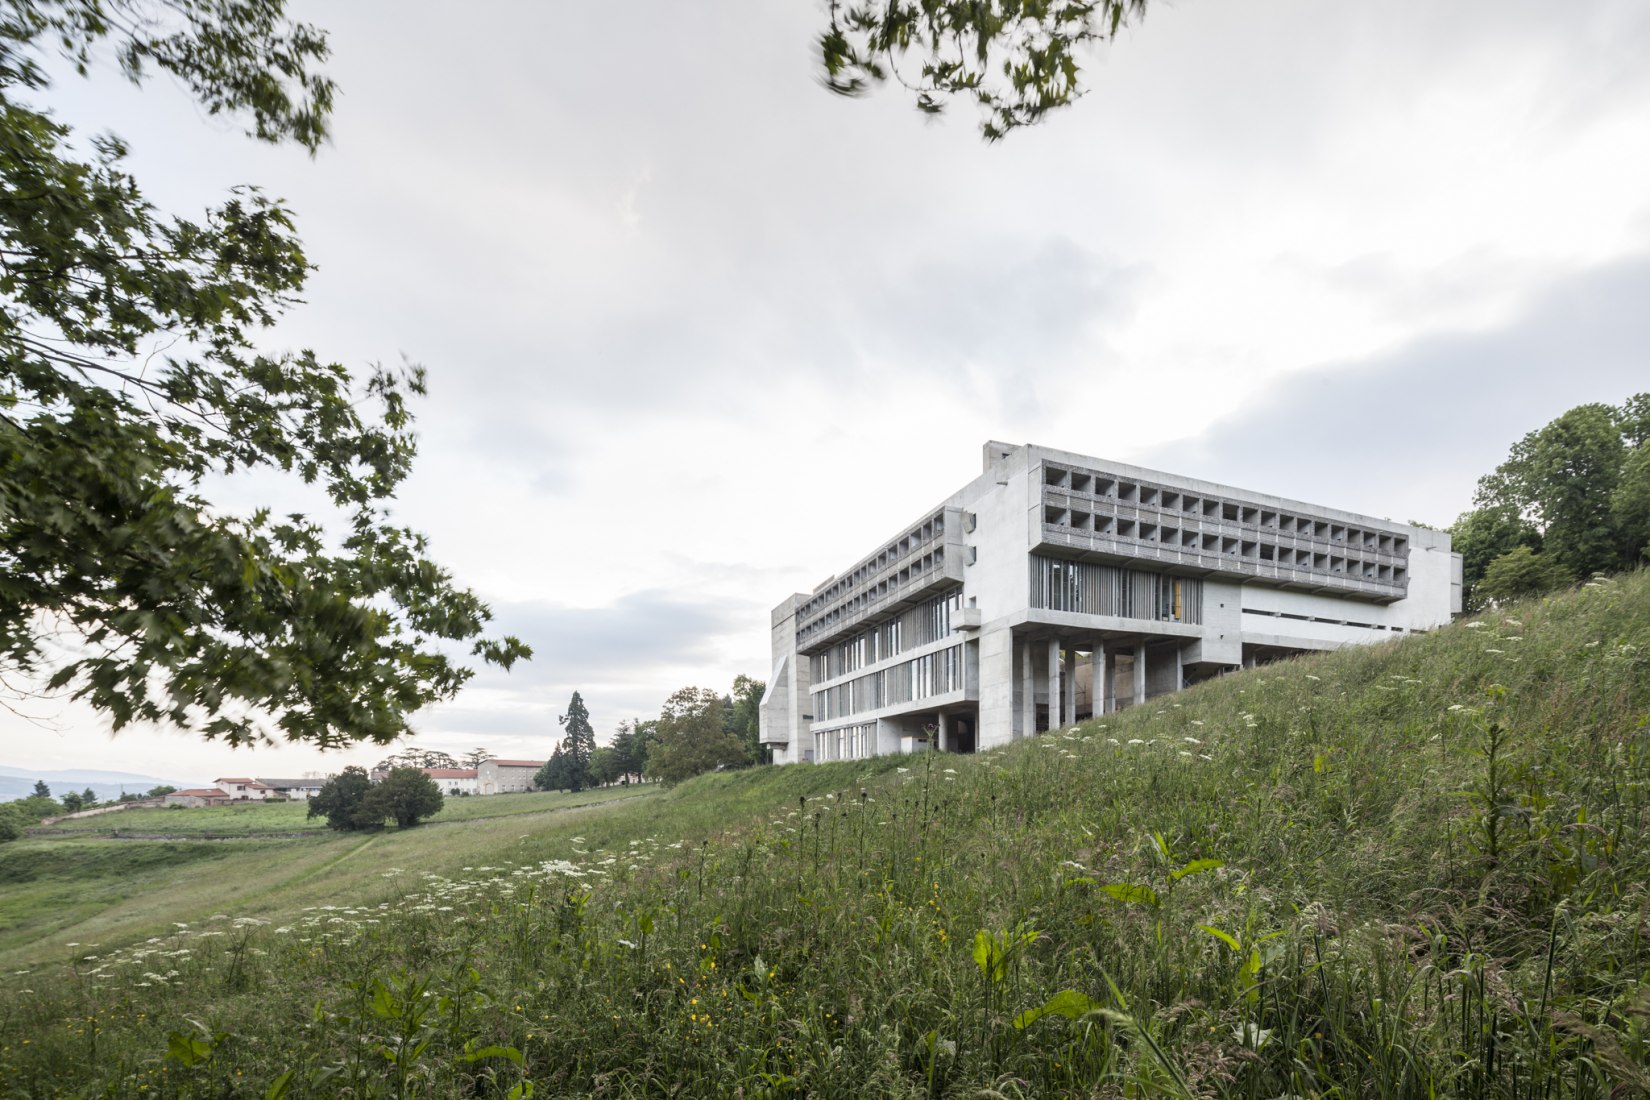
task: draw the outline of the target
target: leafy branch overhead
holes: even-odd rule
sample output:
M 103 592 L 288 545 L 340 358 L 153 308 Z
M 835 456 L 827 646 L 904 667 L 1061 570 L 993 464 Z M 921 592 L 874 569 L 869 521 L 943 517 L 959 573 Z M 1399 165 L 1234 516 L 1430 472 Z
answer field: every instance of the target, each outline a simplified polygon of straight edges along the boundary
M 843 95 L 858 96 L 891 78 L 915 94 L 920 111 L 939 114 L 953 97 L 972 99 L 984 113 L 980 128 L 987 140 L 995 141 L 1014 128 L 1038 122 L 1048 111 L 1065 106 L 1083 93 L 1078 53 L 1086 43 L 1112 41 L 1129 22 L 1144 16 L 1148 0 L 830 0 L 828 26 L 819 39 L 826 88 Z
M 386 744 L 407 732 L 410 713 L 456 692 L 472 672 L 450 655 L 453 642 L 466 643 L 471 657 L 507 666 L 530 651 L 516 639 L 485 636 L 490 609 L 430 560 L 423 535 L 392 523 L 389 507 L 416 454 L 409 400 L 426 392 L 423 368 L 375 369 L 362 379 L 306 350 L 279 354 L 258 349 L 259 334 L 297 301 L 310 269 L 288 208 L 249 185 L 195 219 L 168 216 L 151 205 L 125 167 L 126 147 L 113 135 L 82 143 L 48 111 L 52 84 L 40 63 L 54 51 L 82 71 L 107 54 L 135 84 L 159 70 L 189 89 L 208 112 L 241 117 L 251 137 L 315 150 L 325 138 L 334 85 L 316 68 L 328 54 L 323 32 L 285 18 L 282 0 L 0 0 L 0 514 L 0 676 L 70 691 L 107 714 L 116 730 L 132 722 L 164 722 L 237 744 L 280 737 L 330 746 L 366 739 Z M 206 486 L 247 470 L 277 471 L 315 487 L 330 517 L 243 510 L 206 496 Z

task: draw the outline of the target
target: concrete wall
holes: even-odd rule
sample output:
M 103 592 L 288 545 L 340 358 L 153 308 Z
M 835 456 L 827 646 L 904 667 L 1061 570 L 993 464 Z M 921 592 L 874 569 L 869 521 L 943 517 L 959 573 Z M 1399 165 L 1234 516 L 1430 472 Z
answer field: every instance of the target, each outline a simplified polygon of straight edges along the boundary
M 812 748 L 810 687 L 811 667 L 807 658 L 798 654 L 795 646 L 796 608 L 807 599 L 807 594 L 793 594 L 772 611 L 770 622 L 770 640 L 774 663 L 759 709 L 760 742 L 770 747 L 774 763 L 793 763 L 807 761 Z

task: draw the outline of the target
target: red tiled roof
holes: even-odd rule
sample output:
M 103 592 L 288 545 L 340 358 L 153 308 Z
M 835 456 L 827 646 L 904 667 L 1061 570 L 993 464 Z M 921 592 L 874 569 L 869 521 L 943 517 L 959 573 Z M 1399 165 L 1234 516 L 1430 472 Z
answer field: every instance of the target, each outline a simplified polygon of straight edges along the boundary
M 477 777 L 477 771 L 473 769 L 423 768 L 424 773 L 433 779 L 473 779 Z
M 220 789 L 214 788 L 206 789 L 189 789 L 172 792 L 177 795 L 202 797 L 207 798 L 217 797 L 218 798 L 229 798 L 228 794 Z

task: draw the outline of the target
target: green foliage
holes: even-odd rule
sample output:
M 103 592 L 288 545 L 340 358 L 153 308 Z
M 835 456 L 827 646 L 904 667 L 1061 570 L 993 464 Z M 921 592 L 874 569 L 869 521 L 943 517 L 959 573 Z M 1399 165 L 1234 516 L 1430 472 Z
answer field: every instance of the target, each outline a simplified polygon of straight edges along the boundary
M 1650 538 L 1650 448 L 1646 440 L 1650 394 L 1637 394 L 1619 407 L 1598 404 L 1578 405 L 1516 443 L 1503 463 L 1479 481 L 1473 511 L 1463 515 L 1451 529 L 1455 549 L 1462 553 L 1466 607 L 1475 610 L 1489 594 L 1478 589 L 1493 564 L 1506 558 L 1502 574 L 1516 564 L 1521 591 L 1538 591 L 1526 583 L 1562 575 L 1573 578 L 1625 569 L 1645 557 Z M 1544 558 L 1542 578 L 1534 577 L 1529 555 L 1510 556 L 1522 546 Z
M 1622 540 L 1630 556 L 1635 555 L 1641 561 L 1650 560 L 1650 443 L 1641 439 L 1634 447 L 1623 464 L 1620 481 L 1611 502 L 1612 519 L 1622 535 Z M 1650 395 L 1639 395 L 1641 400 L 1650 398 Z
M 595 786 L 605 785 L 618 781 L 621 777 L 619 754 L 613 746 L 600 746 L 592 752 L 589 774 L 591 784 Z
M 82 794 L 72 791 L 65 794 L 61 800 L 64 811 L 68 813 L 77 813 L 86 807 L 84 798 Z
M 682 688 L 667 700 L 657 724 L 657 739 L 648 747 L 645 770 L 648 777 L 673 784 L 719 767 L 743 764 L 749 762 L 739 738 L 725 728 L 725 700 L 710 688 Z
M 0 842 L 8 842 L 18 839 L 28 825 L 33 824 L 35 819 L 31 819 L 18 809 L 11 803 L 2 803 L 0 807 Z
M 420 768 L 403 766 L 392 769 L 384 779 L 372 786 L 365 798 L 359 815 L 380 824 L 387 818 L 393 820 L 399 828 L 409 828 L 441 811 L 444 799 L 438 784 Z
M 65 806 L 46 795 L 36 793 L 27 798 L 14 801 L 8 804 L 17 812 L 31 823 L 36 822 L 46 817 L 59 815 L 65 811 Z M 36 784 L 36 791 L 38 792 L 43 784 Z
M 1475 611 L 1484 605 L 1485 597 L 1478 588 L 1491 562 L 1522 546 L 1536 552 L 1541 548 L 1541 537 L 1533 524 L 1526 520 L 1512 507 L 1500 505 L 1485 505 L 1462 514 L 1450 528 L 1452 550 L 1463 555 L 1463 608 L 1469 612 Z
M 82 147 L 43 102 L 53 89 L 39 55 L 59 52 L 83 72 L 108 55 L 135 84 L 157 70 L 188 91 L 207 112 L 239 117 L 256 138 L 317 148 L 325 136 L 334 87 L 317 69 L 327 52 L 322 33 L 285 17 L 281 0 L 49 0 L 6 4 L 0 19 L 0 509 L 1 672 L 86 700 L 118 730 L 135 721 L 167 724 L 237 744 L 286 738 L 332 747 L 363 739 L 386 743 L 406 733 L 409 713 L 454 694 L 472 673 L 447 655 L 451 642 L 469 642 L 471 656 L 506 666 L 529 652 L 517 639 L 482 637 L 490 610 L 427 558 L 423 536 L 390 523 L 388 507 L 415 454 L 409 398 L 424 393 L 423 369 L 377 370 L 362 381 L 311 352 L 259 353 L 255 338 L 299 299 L 310 267 L 284 204 L 246 186 L 195 220 L 167 217 L 144 199 L 119 138 L 101 134 Z M 202 496 L 202 485 L 248 469 L 290 475 L 324 493 L 326 516 L 239 514 Z M 331 520 L 342 521 L 342 538 L 327 535 Z
M 1521 546 L 1502 555 L 1491 562 L 1475 589 L 1481 599 L 1499 602 L 1541 595 L 1573 583 L 1574 579 L 1551 555 L 1534 553 L 1529 547 Z
M 570 791 L 573 780 L 572 768 L 566 752 L 559 743 L 553 750 L 550 757 L 534 776 L 533 786 L 536 791 Z
M 594 731 L 589 720 L 589 714 L 579 692 L 575 691 L 570 701 L 567 714 L 560 716 L 558 722 L 567 731 L 560 745 L 566 759 L 567 782 L 566 788 L 576 792 L 590 784 L 590 765 L 595 746 Z
M 49 786 L 42 780 L 37 780 L 34 785 L 33 790 L 33 795 L 38 798 L 47 799 L 51 798 L 51 792 Z
M 741 674 L 737 674 L 734 681 L 732 694 L 727 705 L 727 726 L 740 739 L 748 759 L 753 762 L 766 763 L 770 762 L 768 753 L 760 743 L 760 703 L 766 688 L 766 683 Z
M 367 772 L 360 767 L 350 766 L 328 780 L 308 803 L 307 817 L 325 817 L 330 829 L 348 831 L 377 828 L 382 826 L 385 815 L 381 813 L 374 817 L 366 802 L 373 786 Z
M 830 0 L 828 28 L 818 38 L 827 89 L 842 95 L 856 96 L 892 77 L 915 94 L 919 111 L 939 114 L 953 95 L 972 99 L 983 112 L 982 134 L 994 141 L 1015 127 L 1032 124 L 1081 95 L 1079 51 L 1086 43 L 1111 41 L 1129 20 L 1142 17 L 1147 0 L 991 0 L 983 3 L 970 0 Z M 915 53 L 915 71 L 904 61 Z
M 612 745 L 619 777 L 633 777 L 640 779 L 644 772 L 648 750 L 657 737 L 657 722 L 637 719 L 627 722 L 621 721 Z
M 387 772 L 400 767 L 456 769 L 460 767 L 459 762 L 451 755 L 442 751 L 415 748 L 411 747 L 390 755 L 376 764 L 372 770 L 376 772 Z

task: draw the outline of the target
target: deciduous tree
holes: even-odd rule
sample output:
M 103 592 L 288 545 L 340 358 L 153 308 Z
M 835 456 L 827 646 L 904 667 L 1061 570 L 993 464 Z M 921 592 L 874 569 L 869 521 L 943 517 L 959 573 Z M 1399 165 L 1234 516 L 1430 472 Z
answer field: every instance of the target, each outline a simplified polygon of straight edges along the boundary
M 728 718 L 731 729 L 740 739 L 749 760 L 758 763 L 768 763 L 769 755 L 760 742 L 760 703 L 766 688 L 766 683 L 741 674 L 735 676 L 728 712 Z
M 394 769 L 403 767 L 422 768 L 440 768 L 455 769 L 459 767 L 458 761 L 450 754 L 437 750 L 408 748 L 391 755 L 378 763 L 372 771 L 377 772 L 388 772 Z
M 856 96 L 891 78 L 915 94 L 917 108 L 926 113 L 940 113 L 953 96 L 974 101 L 982 112 L 981 130 L 988 140 L 1000 139 L 1011 129 L 1039 121 L 1047 112 L 1065 106 L 1082 94 L 1080 56 L 1085 45 L 1112 40 L 1129 23 L 1145 14 L 1146 0 L 830 0 L 828 26 L 819 39 L 826 88 L 843 95 Z
M 1518 577 L 1534 577 L 1532 557 L 1545 558 L 1554 568 L 1541 564 L 1540 576 L 1574 578 L 1631 567 L 1650 550 L 1650 457 L 1646 457 L 1650 427 L 1650 394 L 1637 394 L 1618 407 L 1600 404 L 1578 405 L 1515 443 L 1505 461 L 1478 482 L 1474 510 L 1461 516 L 1451 529 L 1456 549 L 1461 552 L 1468 610 L 1490 594 L 1476 592 L 1492 565 L 1522 546 L 1531 555 L 1508 559 L 1501 581 L 1515 564 Z
M 600 786 L 615 782 L 621 778 L 618 754 L 612 746 L 599 746 L 592 754 L 590 769 L 591 786 Z
M 361 814 L 381 824 L 386 818 L 392 819 L 400 828 L 409 828 L 440 811 L 445 801 L 438 785 L 422 770 L 416 767 L 396 767 L 384 779 L 370 788 L 363 803 Z
M 657 740 L 648 748 L 645 774 L 666 783 L 675 783 L 721 766 L 738 765 L 748 762 L 739 738 L 725 728 L 725 701 L 711 689 L 688 687 L 678 691 L 666 702 L 657 725 Z
M 1569 584 L 1575 579 L 1552 556 L 1533 552 L 1529 547 L 1520 546 L 1497 558 L 1490 564 L 1477 588 L 1484 599 L 1496 602 L 1541 595 Z
M 350 766 L 327 781 L 309 802 L 307 818 L 325 817 L 330 828 L 343 831 L 352 831 L 382 826 L 383 814 L 373 819 L 365 806 L 372 784 L 367 772 L 363 768 Z
M 422 368 L 379 369 L 362 379 L 310 352 L 261 351 L 259 334 L 298 300 L 311 267 L 284 203 L 247 186 L 196 218 L 169 217 L 150 204 L 126 167 L 126 145 L 107 133 L 82 142 L 52 114 L 46 56 L 57 52 L 82 72 L 110 58 L 134 84 L 159 71 L 193 96 L 206 113 L 237 118 L 255 139 L 317 150 L 325 137 L 335 86 L 318 68 L 328 53 L 323 32 L 285 16 L 283 0 L 0 0 L 0 674 L 69 691 L 106 715 L 116 731 L 134 721 L 164 723 L 237 744 L 285 739 L 329 746 L 402 737 L 412 711 L 454 694 L 472 673 L 448 653 L 465 642 L 472 657 L 506 666 L 529 652 L 517 639 L 484 636 L 490 610 L 427 557 L 424 537 L 391 522 L 388 508 L 416 453 L 408 401 L 426 391 Z M 209 480 L 253 469 L 315 485 L 325 502 L 315 516 L 241 510 L 203 495 Z

